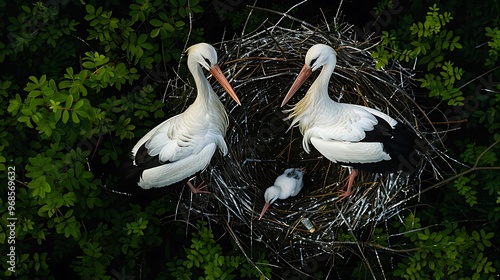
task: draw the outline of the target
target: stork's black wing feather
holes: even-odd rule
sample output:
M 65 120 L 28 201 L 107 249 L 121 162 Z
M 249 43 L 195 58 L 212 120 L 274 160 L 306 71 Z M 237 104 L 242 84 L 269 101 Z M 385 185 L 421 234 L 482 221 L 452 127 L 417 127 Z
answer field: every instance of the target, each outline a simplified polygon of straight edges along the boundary
M 127 157 L 125 157 L 121 160 L 121 164 L 117 170 L 115 177 L 117 181 L 115 185 L 116 186 L 115 190 L 131 195 L 138 201 L 146 204 L 165 195 L 174 191 L 186 183 L 187 179 L 171 185 L 167 188 L 156 188 L 145 190 L 138 186 L 138 183 L 143 171 L 147 169 L 155 167 L 166 163 L 160 162 L 159 157 L 149 155 L 143 144 L 137 151 L 134 158 L 130 152 Z M 135 164 L 133 163 L 135 158 Z
M 392 133 L 393 129 L 389 123 L 383 119 L 377 116 L 373 115 L 376 119 L 377 120 L 377 124 L 375 125 L 373 130 L 369 131 L 365 131 L 365 138 L 364 138 L 359 142 L 382 142 L 387 141 L 392 138 L 393 134 Z
M 411 171 L 418 165 L 421 159 L 416 150 L 416 142 L 418 138 L 414 131 L 407 126 L 399 122 L 393 127 L 386 121 L 379 117 L 375 116 L 378 122 L 371 131 L 366 131 L 366 137 L 360 142 L 378 142 L 382 143 L 384 151 L 391 156 L 391 160 L 372 163 L 351 163 L 345 164 L 358 169 L 373 172 L 395 172 L 399 170 L 406 171 L 406 172 Z

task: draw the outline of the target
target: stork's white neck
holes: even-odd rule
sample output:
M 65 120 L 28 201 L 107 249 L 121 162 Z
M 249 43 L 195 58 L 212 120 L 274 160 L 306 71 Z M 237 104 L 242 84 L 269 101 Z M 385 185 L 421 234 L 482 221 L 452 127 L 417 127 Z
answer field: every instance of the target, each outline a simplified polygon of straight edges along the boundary
M 188 61 L 188 67 L 194 78 L 197 90 L 197 97 L 193 103 L 186 111 L 193 112 L 190 114 L 198 116 L 198 124 L 202 124 L 208 126 L 216 128 L 222 136 L 222 138 L 218 139 L 218 144 L 225 154 L 227 149 L 223 137 L 224 137 L 229 123 L 227 114 L 223 105 L 220 101 L 218 97 L 214 92 L 210 84 L 204 75 L 203 70 L 200 64 L 194 61 Z M 201 120 L 206 120 L 206 124 Z
M 310 99 L 310 105 L 315 106 L 319 102 L 323 102 L 327 100 L 333 101 L 328 94 L 328 88 L 329 82 L 335 67 L 335 60 L 324 65 L 320 73 L 309 89 L 304 99 Z
M 292 126 L 298 123 L 302 132 L 314 122 L 315 116 L 322 114 L 321 109 L 326 109 L 330 110 L 338 104 L 329 97 L 328 90 L 329 81 L 334 70 L 336 62 L 336 60 L 332 59 L 324 64 L 319 75 L 308 90 L 306 94 L 292 109 L 287 111 L 291 113 L 288 118 L 293 119 Z M 324 105 L 328 104 L 328 106 Z
M 209 83 L 204 74 L 201 66 L 196 62 L 188 61 L 188 67 L 194 78 L 197 91 L 197 96 L 193 104 L 196 104 L 202 108 L 206 109 L 211 98 L 211 92 L 213 91 Z

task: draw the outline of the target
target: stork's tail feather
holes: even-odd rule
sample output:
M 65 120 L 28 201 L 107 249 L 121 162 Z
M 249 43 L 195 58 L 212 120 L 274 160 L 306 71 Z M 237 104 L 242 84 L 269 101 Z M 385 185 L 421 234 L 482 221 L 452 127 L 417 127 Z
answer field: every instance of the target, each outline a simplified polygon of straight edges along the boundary
M 140 178 L 143 168 L 140 168 L 134 165 L 132 160 L 128 159 L 129 160 L 123 160 L 121 164 L 115 171 L 114 177 L 116 181 L 116 183 L 113 190 L 119 192 L 124 193 L 128 193 L 134 195 L 140 190 L 137 184 Z
M 395 166 L 396 170 L 401 170 L 405 172 L 409 172 L 414 171 L 416 167 L 420 165 L 422 158 L 420 154 L 423 150 L 422 145 L 419 145 L 420 139 L 413 130 L 409 127 L 400 123 L 398 123 L 394 129 L 393 134 L 393 138 L 388 143 L 384 143 L 388 150 L 390 155 L 394 159 L 397 166 Z
M 361 164 L 353 163 L 343 163 L 346 165 L 351 166 L 357 169 L 372 172 L 379 172 L 377 173 L 402 171 L 405 172 L 413 172 L 421 164 L 422 160 L 421 152 L 423 153 L 424 148 L 420 142 L 420 139 L 412 129 L 404 124 L 399 123 L 392 129 L 392 137 L 382 142 L 384 149 L 384 151 L 390 155 L 391 159 L 373 163 L 365 163 Z

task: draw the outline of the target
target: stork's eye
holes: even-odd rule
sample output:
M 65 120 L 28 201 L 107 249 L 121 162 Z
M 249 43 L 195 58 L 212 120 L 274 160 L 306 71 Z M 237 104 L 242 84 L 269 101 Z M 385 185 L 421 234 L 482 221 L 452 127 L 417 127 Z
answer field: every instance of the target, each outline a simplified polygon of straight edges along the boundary
M 318 58 L 314 58 L 313 60 L 312 58 L 310 65 L 311 67 L 314 66 L 314 65 L 316 62 Z
M 210 66 L 211 65 L 211 61 L 207 58 L 203 57 L 206 63 Z

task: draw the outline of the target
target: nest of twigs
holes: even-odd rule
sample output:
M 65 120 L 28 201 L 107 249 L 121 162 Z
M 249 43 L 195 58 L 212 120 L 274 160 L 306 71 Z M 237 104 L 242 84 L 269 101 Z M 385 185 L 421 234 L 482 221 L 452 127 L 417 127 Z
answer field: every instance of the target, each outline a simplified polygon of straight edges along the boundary
M 337 254 L 350 244 L 340 241 L 338 234 L 339 230 L 359 236 L 365 233 L 371 234 L 374 227 L 381 222 L 401 213 L 412 199 L 417 199 L 423 172 L 435 177 L 435 171 L 432 155 L 434 139 L 428 138 L 432 129 L 411 94 L 406 90 L 411 82 L 410 72 L 397 64 L 388 69 L 377 70 L 370 51 L 374 46 L 374 41 L 360 41 L 353 39 L 352 26 L 346 23 L 333 26 L 317 27 L 301 22 L 300 27 L 292 29 L 263 25 L 252 33 L 213 45 L 218 49 L 220 66 L 243 103 L 240 107 L 223 95 L 230 120 L 230 124 L 226 137 L 230 155 L 223 157 L 217 153 L 209 167 L 200 177 L 206 181 L 212 193 L 206 204 L 186 203 L 191 210 L 207 216 L 213 221 L 224 224 L 244 253 L 250 256 L 254 246 L 264 244 L 283 261 L 285 266 L 321 253 Z M 290 129 L 280 104 L 304 63 L 305 54 L 311 46 L 318 43 L 330 45 L 338 52 L 337 65 L 330 83 L 330 96 L 336 101 L 362 105 L 378 109 L 413 128 L 428 148 L 428 154 L 424 155 L 422 164 L 411 173 L 383 174 L 360 172 L 355 181 L 354 193 L 338 204 L 338 190 L 344 187 L 344 181 L 348 175 L 348 169 L 330 162 L 313 149 L 311 154 L 305 153 L 302 147 L 302 136 L 297 128 Z M 299 195 L 273 203 L 262 219 L 258 221 L 258 216 L 264 204 L 264 192 L 285 169 L 290 167 L 303 167 L 307 169 L 304 187 Z M 317 75 L 309 78 L 289 104 L 295 104 L 305 93 Z M 215 92 L 220 94 L 224 91 L 213 83 Z

